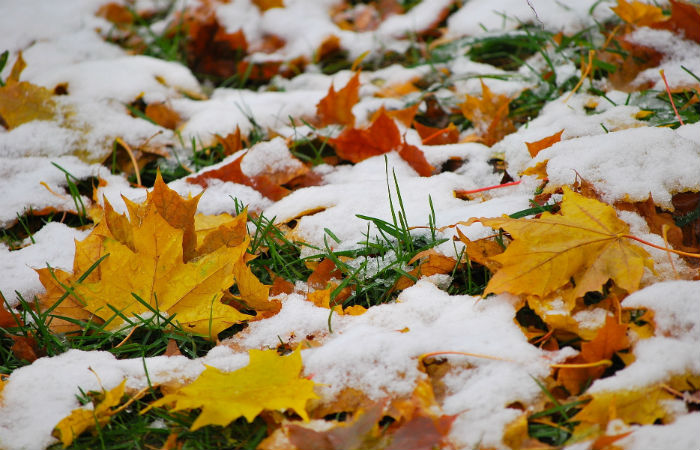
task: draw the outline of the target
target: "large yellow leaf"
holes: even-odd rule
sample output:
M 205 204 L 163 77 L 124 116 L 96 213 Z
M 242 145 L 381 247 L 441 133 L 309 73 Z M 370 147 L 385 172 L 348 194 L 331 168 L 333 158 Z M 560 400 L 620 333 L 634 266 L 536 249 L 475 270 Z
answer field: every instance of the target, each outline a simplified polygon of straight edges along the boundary
M 248 243 L 247 239 L 237 247 L 223 247 L 189 262 L 183 262 L 183 230 L 172 227 L 155 209 L 150 209 L 140 223 L 133 228 L 134 250 L 114 239 L 105 238 L 103 245 L 108 255 L 100 265 L 101 279 L 97 282 L 76 284 L 75 293 L 84 303 L 86 309 L 108 322 L 105 329 L 116 330 L 124 326 L 125 321 L 122 315 L 127 318 L 150 313 L 149 308 L 134 297 L 137 296 L 153 308 L 170 315 L 177 314 L 176 321 L 197 333 L 213 337 L 227 327 L 249 317 L 228 306 L 219 302 L 223 294 L 233 283 L 234 264 L 244 264 L 243 257 Z
M 658 419 L 664 419 L 668 413 L 662 405 L 662 401 L 673 398 L 673 396 L 657 385 L 644 388 L 637 388 L 633 390 L 598 392 L 591 395 L 592 399 L 572 420 L 582 422 L 582 426 L 599 424 L 603 430 L 608 422 L 615 419 L 621 419 L 627 424 L 635 424 L 646 425 L 655 423 Z
M 222 297 L 235 282 L 239 285 L 240 298 L 251 308 L 263 310 L 273 309 L 267 300 L 269 287 L 261 284 L 247 266 L 246 251 L 249 241 L 245 225 L 247 215 L 215 217 L 202 216 L 195 220 L 198 197 L 186 199 L 167 187 L 160 177 L 144 203 L 139 204 L 125 200 L 130 217 L 116 213 L 107 200 L 101 214 L 102 220 L 85 240 L 77 242 L 72 274 L 61 270 L 41 269 L 37 271 L 47 291 L 38 297 L 41 310 L 51 309 L 53 315 L 85 321 L 92 320 L 107 321 L 106 330 L 118 330 L 126 325 L 125 318 L 151 316 L 154 309 L 167 316 L 177 315 L 173 323 L 178 322 L 187 329 L 213 338 L 222 330 L 235 323 L 252 318 L 221 302 Z M 80 325 L 54 317 L 50 326 L 53 331 L 66 332 L 78 330 Z
M 66 417 L 61 420 L 54 428 L 53 435 L 62 441 L 64 448 L 72 443 L 74 439 L 87 430 L 98 426 L 103 426 L 108 423 L 111 417 L 115 412 L 112 408 L 120 403 L 124 395 L 126 379 L 116 387 L 109 391 L 105 391 L 101 401 L 95 405 L 94 409 L 79 408 L 74 410 Z
M 210 366 L 193 382 L 152 403 L 149 408 L 172 404 L 174 411 L 201 408 L 201 413 L 192 425 L 191 431 L 207 425 L 227 425 L 241 416 L 250 422 L 264 410 L 272 410 L 283 411 L 291 409 L 307 421 L 306 401 L 319 397 L 313 392 L 314 382 L 300 377 L 302 366 L 300 348 L 289 355 L 281 356 L 274 350 L 249 350 L 250 360 L 249 365 L 233 372 L 226 373 Z
M 532 294 L 543 297 L 566 285 L 573 278 L 575 286 L 573 296 L 579 297 L 590 291 L 599 290 L 609 279 L 613 279 L 617 286 L 629 292 L 637 289 L 645 267 L 653 268 L 652 261 L 645 250 L 633 244 L 625 237 L 629 232 L 629 226 L 617 217 L 612 207 L 597 200 L 586 198 L 565 186 L 560 215 L 545 213 L 538 219 L 513 219 L 509 218 L 479 219 L 484 225 L 505 230 L 514 238 L 504 253 L 491 258 L 502 265 L 488 283 L 485 293 Z

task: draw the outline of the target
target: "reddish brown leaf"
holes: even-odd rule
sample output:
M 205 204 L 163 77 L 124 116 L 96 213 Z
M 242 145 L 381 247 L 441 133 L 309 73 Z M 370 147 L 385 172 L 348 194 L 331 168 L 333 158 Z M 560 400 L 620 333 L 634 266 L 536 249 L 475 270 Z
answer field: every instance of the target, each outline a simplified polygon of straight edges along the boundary
M 276 296 L 282 294 L 291 294 L 294 290 L 294 284 L 287 280 L 281 277 L 277 276 L 273 279 L 273 283 L 270 288 L 269 295 L 272 296 Z
M 39 357 L 36 340 L 30 336 L 11 336 L 13 343 L 11 350 L 17 358 L 31 363 Z
M 284 8 L 284 4 L 283 0 L 252 0 L 252 3 L 256 5 L 263 12 L 269 9 L 274 8 Z
M 394 433 L 393 439 L 386 450 L 431 450 L 437 448 L 444 448 L 442 444 L 450 430 L 452 424 L 456 418 L 456 415 L 449 416 L 445 415 L 435 418 L 420 414 L 407 422 Z
M 383 154 L 397 148 L 401 143 L 401 137 L 398 128 L 392 119 L 385 114 L 380 114 L 368 129 L 357 129 L 353 128 L 347 129 L 340 134 L 337 138 L 329 139 L 329 143 L 334 147 L 338 156 L 343 159 L 356 163 L 364 160 L 370 157 Z
M 421 260 L 417 267 L 410 271 L 409 274 L 417 278 L 424 276 L 429 276 L 437 274 L 446 274 L 452 272 L 457 262 L 455 259 L 441 254 L 433 249 L 429 249 L 416 255 L 409 263 L 412 264 L 419 260 Z M 396 283 L 393 289 L 400 290 L 406 289 L 416 283 L 406 276 L 402 276 Z
M 169 339 L 168 342 L 165 353 L 163 354 L 166 356 L 182 356 L 182 354 L 177 344 L 177 341 L 173 339 Z
M 359 88 L 360 84 L 359 77 L 359 72 L 356 72 L 346 85 L 336 93 L 334 86 L 332 84 L 327 94 L 324 98 L 320 100 L 316 107 L 319 121 L 319 126 L 323 127 L 335 123 L 350 126 L 354 126 L 355 118 L 352 112 L 352 107 L 359 101 Z
M 325 258 L 319 263 L 307 280 L 308 286 L 312 289 L 325 289 L 329 281 L 334 278 L 338 279 L 342 278 L 342 273 L 337 268 L 336 264 L 330 259 Z
M 447 127 L 440 129 L 423 125 L 418 122 L 414 122 L 413 125 L 418 132 L 422 140 L 422 145 L 440 145 L 453 144 L 458 142 L 460 133 L 456 126 L 451 122 Z
M 551 146 L 556 143 L 561 141 L 561 137 L 564 130 L 562 130 L 552 135 L 539 140 L 534 142 L 526 142 L 526 145 L 531 156 L 533 158 L 541 151 Z
M 671 8 L 671 15 L 669 19 L 664 21 L 658 22 L 652 25 L 653 28 L 670 30 L 679 33 L 683 34 L 685 38 L 700 43 L 700 15 L 698 6 L 685 2 L 677 0 L 670 0 Z
M 398 150 L 399 155 L 403 159 L 421 176 L 427 177 L 431 176 L 435 168 L 427 162 L 422 151 L 416 147 L 403 142 Z
M 245 154 L 243 154 L 231 162 L 217 169 L 210 170 L 195 176 L 186 178 L 187 183 L 197 184 L 203 187 L 207 187 L 209 179 L 217 179 L 246 185 L 251 187 L 270 199 L 277 201 L 287 195 L 290 191 L 272 182 L 267 175 L 261 175 L 250 177 L 243 173 L 241 166 L 241 162 Z
M 402 109 L 394 110 L 386 110 L 383 106 L 372 115 L 371 120 L 372 122 L 383 113 L 392 118 L 398 121 L 407 127 L 410 127 L 421 103 L 417 103 L 411 106 Z
M 10 312 L 6 308 L 4 304 L 5 300 L 0 292 L 0 328 L 6 328 L 19 326 L 23 325 L 21 319 Z
M 464 102 L 459 105 L 464 116 L 471 121 L 479 137 L 481 137 L 485 145 L 491 146 L 515 130 L 515 126 L 508 117 L 510 99 L 504 95 L 494 95 L 482 79 L 482 94 L 481 98 L 467 95 Z

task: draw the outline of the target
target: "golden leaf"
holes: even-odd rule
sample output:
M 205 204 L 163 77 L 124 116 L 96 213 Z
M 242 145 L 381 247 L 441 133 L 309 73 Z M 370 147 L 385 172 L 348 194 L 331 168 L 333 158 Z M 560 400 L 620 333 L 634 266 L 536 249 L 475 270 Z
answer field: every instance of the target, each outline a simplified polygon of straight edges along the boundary
M 673 396 L 656 385 L 644 388 L 637 388 L 633 390 L 599 392 L 591 395 L 592 399 L 572 420 L 582 422 L 584 426 L 588 424 L 602 425 L 603 430 L 608 422 L 619 418 L 627 424 L 636 424 L 645 425 L 652 424 L 657 420 L 666 418 L 667 413 L 661 404 L 662 400 L 669 399 Z
M 630 3 L 625 0 L 618 0 L 618 5 L 611 8 L 622 20 L 632 25 L 639 26 L 648 26 L 654 23 L 666 20 L 669 18 L 664 15 L 662 9 L 659 7 L 651 4 L 647 4 L 640 1 L 634 0 Z
M 80 408 L 75 409 L 66 417 L 61 420 L 54 428 L 53 434 L 56 438 L 60 439 L 64 447 L 69 446 L 73 441 L 77 437 L 84 432 L 99 425 L 101 427 L 108 423 L 115 411 L 111 409 L 120 403 L 125 391 L 126 378 L 118 386 L 109 391 L 104 391 L 102 400 L 92 409 Z
M 250 361 L 247 366 L 228 374 L 210 366 L 192 383 L 176 390 L 151 404 L 148 408 L 171 405 L 174 411 L 201 408 L 201 413 L 192 425 L 191 431 L 207 425 L 218 425 L 225 426 L 241 416 L 250 422 L 264 410 L 281 411 L 291 409 L 307 421 L 306 401 L 319 397 L 314 393 L 314 382 L 300 377 L 302 366 L 300 347 L 294 352 L 286 356 L 281 356 L 274 350 L 249 350 Z
M 26 123 L 35 120 L 50 120 L 54 118 L 56 107 L 51 91 L 43 87 L 25 81 L 19 82 L 20 74 L 26 65 L 20 52 L 5 86 L 0 87 L 0 123 L 10 130 Z
M 538 219 L 518 219 L 504 218 L 479 220 L 483 225 L 506 230 L 514 239 L 503 254 L 491 258 L 502 265 L 488 283 L 485 293 L 533 294 L 544 297 L 574 280 L 573 295 L 577 298 L 589 291 L 599 290 L 609 279 L 613 279 L 617 286 L 629 292 L 637 290 L 645 266 L 653 270 L 653 262 L 645 250 L 633 244 L 625 237 L 629 232 L 629 226 L 617 217 L 613 207 L 596 200 L 586 198 L 565 186 L 560 215 L 545 213 Z
M 490 146 L 501 140 L 505 136 L 516 130 L 515 126 L 508 117 L 510 99 L 504 95 L 494 95 L 490 89 L 481 80 L 482 90 L 482 98 L 467 95 L 465 101 L 459 105 L 464 116 L 471 121 L 479 137 L 483 139 L 484 144 Z
M 197 333 L 213 337 L 227 327 L 249 317 L 228 306 L 219 302 L 223 294 L 233 283 L 233 266 L 241 263 L 248 241 L 234 248 L 222 247 L 213 252 L 186 263 L 183 262 L 183 231 L 173 227 L 152 208 L 133 229 L 134 241 L 134 250 L 114 239 L 106 238 L 103 243 L 104 249 L 108 255 L 100 265 L 101 277 L 97 282 L 76 284 L 75 294 L 85 303 L 84 308 L 108 322 L 104 329 L 112 331 L 120 329 L 126 322 L 122 316 L 132 317 L 150 313 L 151 308 L 172 315 L 177 313 L 176 321 Z

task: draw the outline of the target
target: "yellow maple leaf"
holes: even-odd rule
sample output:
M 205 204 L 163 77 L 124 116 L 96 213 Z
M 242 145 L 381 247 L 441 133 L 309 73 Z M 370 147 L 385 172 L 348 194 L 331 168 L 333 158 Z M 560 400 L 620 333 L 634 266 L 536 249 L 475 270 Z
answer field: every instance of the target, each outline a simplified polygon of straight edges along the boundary
M 308 422 L 309 418 L 306 409 L 307 401 L 318 397 L 314 392 L 314 382 L 300 377 L 302 366 L 300 347 L 288 356 L 281 356 L 274 350 L 249 350 L 250 361 L 247 366 L 233 372 L 227 373 L 210 366 L 193 382 L 175 391 L 152 403 L 144 412 L 151 408 L 170 405 L 174 411 L 201 408 L 201 413 L 191 426 L 191 431 L 207 425 L 218 425 L 225 426 L 242 416 L 250 423 L 264 410 L 283 411 L 291 409 Z
M 611 8 L 622 20 L 632 25 L 639 26 L 648 26 L 655 23 L 667 20 L 669 17 L 664 15 L 662 9 L 655 5 L 647 4 L 637 0 L 633 0 L 631 3 L 624 0 L 618 0 L 618 5 Z
M 502 265 L 489 282 L 484 293 L 531 294 L 544 297 L 574 280 L 573 295 L 577 298 L 589 291 L 599 290 L 609 279 L 613 279 L 617 286 L 629 292 L 637 290 L 645 266 L 653 270 L 653 262 L 645 250 L 631 243 L 628 238 L 629 226 L 617 217 L 613 207 L 596 200 L 587 198 L 564 186 L 564 195 L 561 205 L 561 215 L 545 213 L 538 219 L 514 219 L 508 218 L 478 219 L 483 225 L 506 230 L 514 239 L 504 253 L 491 258 Z
M 103 393 L 102 400 L 94 406 L 94 409 L 79 408 L 75 409 L 55 426 L 52 434 L 61 441 L 64 447 L 68 446 L 81 434 L 89 429 L 94 428 L 98 425 L 101 427 L 108 423 L 112 415 L 116 413 L 112 408 L 120 403 L 125 391 L 126 378 L 116 387 Z
M 52 92 L 46 88 L 24 81 L 19 81 L 20 74 L 26 65 L 20 52 L 5 86 L 0 87 L 0 123 L 9 129 L 15 128 L 25 123 L 35 120 L 49 120 L 54 117 L 56 105 L 52 97 Z
M 130 218 L 115 212 L 106 200 L 103 219 L 85 240 L 77 242 L 72 274 L 64 271 L 48 269 L 37 270 L 47 292 L 38 298 L 42 310 L 50 310 L 56 316 L 88 321 L 95 316 L 107 322 L 105 329 L 111 331 L 123 328 L 130 317 L 150 315 L 155 311 L 168 316 L 177 315 L 173 321 L 194 332 L 214 338 L 222 329 L 251 317 L 220 301 L 236 280 L 243 300 L 255 309 L 265 309 L 269 287 L 260 283 L 247 266 L 246 251 L 249 241 L 245 227 L 245 212 L 238 216 L 211 219 L 199 218 L 200 231 L 194 217 L 199 197 L 185 199 L 169 189 L 158 175 L 155 187 L 142 205 L 126 200 Z M 67 332 L 80 329 L 78 324 L 55 317 L 50 325 L 54 331 Z
M 662 405 L 662 401 L 674 397 L 659 386 L 644 387 L 631 390 L 598 392 L 591 395 L 591 401 L 571 419 L 582 423 L 582 427 L 597 425 L 604 429 L 609 421 L 616 419 L 621 419 L 627 424 L 633 424 L 648 425 L 666 417 L 668 413 Z
M 233 269 L 235 264 L 241 263 L 249 240 L 236 247 L 222 247 L 213 252 L 186 263 L 183 262 L 182 243 L 184 231 L 171 227 L 156 211 L 150 211 L 139 226 L 134 228 L 134 250 L 114 239 L 105 238 L 103 245 L 108 255 L 100 265 L 101 279 L 95 282 L 77 284 L 74 289 L 76 294 L 85 304 L 85 309 L 106 320 L 105 329 L 112 331 L 122 328 L 126 322 L 124 318 L 144 315 L 155 309 L 170 315 L 177 314 L 176 321 L 196 333 L 214 337 L 222 330 L 249 317 L 228 306 L 219 302 L 223 294 L 233 283 Z

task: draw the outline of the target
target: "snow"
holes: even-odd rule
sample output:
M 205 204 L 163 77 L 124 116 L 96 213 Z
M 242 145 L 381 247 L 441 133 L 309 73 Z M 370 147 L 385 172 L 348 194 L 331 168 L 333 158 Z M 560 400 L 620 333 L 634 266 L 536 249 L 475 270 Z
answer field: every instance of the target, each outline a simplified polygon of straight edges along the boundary
M 347 69 L 325 76 L 317 63 L 319 48 L 326 39 L 335 35 L 351 61 L 368 51 L 367 61 L 381 61 L 381 50 L 407 51 L 413 36 L 435 25 L 440 10 L 453 4 L 457 10 L 447 19 L 444 39 L 484 37 L 525 23 L 570 35 L 614 17 L 611 1 L 510 0 L 422 1 L 406 14 L 390 15 L 373 31 L 352 32 L 333 22 L 336 0 L 285 0 L 285 7 L 262 11 L 249 0 L 210 3 L 227 32 L 243 31 L 251 47 L 272 34 L 286 41 L 278 51 L 250 55 L 253 61 L 288 61 L 299 57 L 309 63 L 304 72 L 290 78 L 277 77 L 260 90 L 213 87 L 183 65 L 129 52 L 103 39 L 114 26 L 94 14 L 108 0 L 0 0 L 0 50 L 9 49 L 10 57 L 0 76 L 5 81 L 20 50 L 27 65 L 20 78 L 50 89 L 65 84 L 66 94 L 52 96 L 57 106 L 53 120 L 27 122 L 9 131 L 0 126 L 0 228 L 7 230 L 30 210 L 43 212 L 47 223 L 15 249 L 0 240 L 0 291 L 11 307 L 44 292 L 35 270 L 47 266 L 71 271 L 76 243 L 91 231 L 61 224 L 63 212 L 76 213 L 63 168 L 79 180 L 95 177 L 102 181 L 95 198 L 80 197 L 87 208 L 108 200 L 118 212 L 127 212 L 123 198 L 143 202 L 147 191 L 108 169 L 114 139 L 121 138 L 136 150 L 148 150 L 185 161 L 194 149 L 215 143 L 215 135 L 260 133 L 263 140 L 194 175 L 222 167 L 243 155 L 240 168 L 248 176 L 299 171 L 304 165 L 290 152 L 290 142 L 315 135 L 335 136 L 340 126 L 316 130 L 301 122 L 316 116 L 316 105 L 331 85 L 340 90 L 354 74 Z M 299 281 L 293 294 L 277 296 L 283 307 L 276 315 L 252 323 L 201 358 L 169 357 L 118 360 L 108 352 L 72 350 L 40 359 L 11 373 L 0 395 L 0 449 L 39 450 L 57 442 L 50 433 L 57 422 L 79 406 L 76 393 L 116 387 L 126 377 L 129 390 L 148 386 L 144 363 L 152 383 L 184 383 L 197 377 L 206 363 L 230 372 L 248 364 L 248 350 L 307 343 L 302 352 L 305 376 L 312 377 L 324 402 L 330 402 L 346 388 L 356 388 L 375 400 L 410 396 L 419 380 L 428 379 L 420 364 L 421 355 L 432 352 L 466 352 L 480 356 L 443 355 L 451 367 L 441 380 L 445 390 L 438 409 L 456 417 L 448 438 L 454 449 L 504 448 L 503 429 L 524 413 L 534 412 L 547 400 L 535 380 L 551 379 L 552 365 L 577 354 L 570 346 L 553 352 L 531 344 L 514 319 L 523 299 L 505 293 L 484 298 L 444 292 L 451 275 L 434 275 L 402 291 L 396 301 L 372 307 L 360 316 L 332 314 L 306 300 L 307 284 Z M 671 211 L 673 194 L 700 191 L 700 123 L 658 129 L 639 119 L 640 108 L 627 100 L 627 92 L 607 90 L 606 98 L 586 93 L 587 83 L 576 93 L 549 100 L 538 116 L 491 147 L 474 142 L 435 146 L 423 145 L 416 131 L 399 125 L 404 140 L 420 149 L 439 173 L 423 178 L 394 151 L 353 164 L 321 164 L 310 169 L 321 179 L 318 185 L 295 190 L 279 201 L 271 201 L 250 186 L 210 179 L 206 189 L 180 178 L 169 186 L 183 196 L 201 195 L 197 212 L 207 214 L 234 213 L 240 204 L 290 230 L 287 237 L 319 248 L 354 249 L 379 233 L 362 215 L 390 222 L 401 200 L 412 235 L 423 235 L 434 210 L 438 237 L 449 240 L 436 249 L 449 257 L 462 250 L 453 225 L 472 218 L 500 216 L 528 209 L 541 180 L 522 173 L 540 163 L 547 165 L 547 193 L 574 183 L 578 175 L 592 184 L 606 203 L 646 201 L 650 194 L 657 206 Z M 586 393 L 645 388 L 663 383 L 676 375 L 700 375 L 700 287 L 695 266 L 663 250 L 648 248 L 656 271 L 646 271 L 639 290 L 622 299 L 621 308 L 648 309 L 653 313 L 654 336 L 634 339 L 631 350 L 636 360 L 611 376 L 595 380 Z M 514 97 L 539 83 L 536 74 L 548 64 L 538 52 L 513 72 L 467 59 L 462 41 L 449 62 L 405 67 L 397 64 L 360 74 L 360 100 L 352 109 L 359 127 L 380 107 L 399 109 L 421 100 L 425 91 L 391 99 L 378 96 L 385 87 L 440 75 L 430 90 L 443 108 L 457 107 L 466 94 L 481 95 L 481 80 L 495 93 Z M 663 68 L 673 89 L 698 84 L 681 66 L 700 74 L 700 46 L 668 31 L 640 27 L 626 37 L 631 42 L 652 47 L 664 55 L 660 65 L 640 72 L 632 84 L 664 88 L 657 71 Z M 674 417 L 669 424 L 640 426 L 611 421 L 607 430 L 632 433 L 614 444 L 628 450 L 654 448 L 695 449 L 700 417 L 678 400 L 667 404 Z M 164 102 L 183 119 L 177 130 L 168 130 L 130 114 L 127 105 L 139 99 L 147 103 Z M 573 314 L 582 334 L 593 335 L 612 311 L 592 305 Z M 663 247 L 664 242 L 637 212 L 617 211 L 633 235 Z M 500 184 L 504 173 L 494 170 L 494 158 L 504 160 L 509 175 L 522 183 L 457 199 L 454 190 L 472 190 Z M 579 75 L 579 68 L 549 47 L 558 83 Z M 562 131 L 562 141 L 531 157 L 525 145 Z M 472 240 L 494 235 L 492 229 L 477 223 L 459 227 Z M 163 8 L 159 0 L 134 1 L 136 10 Z M 553 300 L 551 314 L 566 312 L 563 300 Z M 181 7 L 201 4 L 195 0 L 178 2 L 170 17 Z M 586 441 L 566 448 L 589 449 L 593 443 Z M 167 19 L 153 24 L 153 30 L 165 30 Z M 441 170 L 449 162 L 460 162 L 454 170 Z M 605 80 L 594 80 L 594 87 L 606 89 Z M 308 246 L 302 256 L 318 253 Z M 329 239 L 326 228 L 341 242 Z

